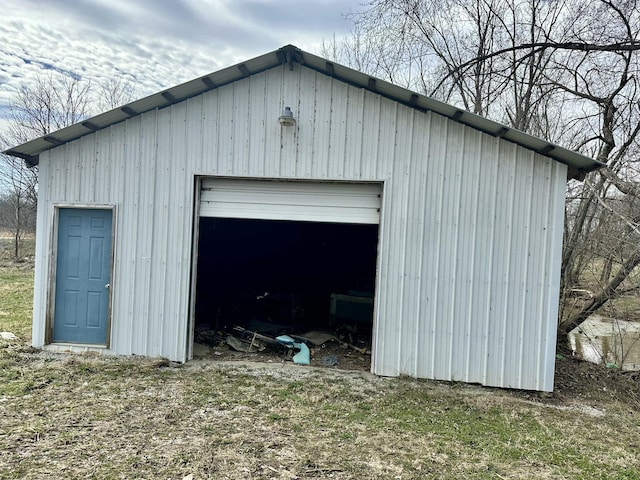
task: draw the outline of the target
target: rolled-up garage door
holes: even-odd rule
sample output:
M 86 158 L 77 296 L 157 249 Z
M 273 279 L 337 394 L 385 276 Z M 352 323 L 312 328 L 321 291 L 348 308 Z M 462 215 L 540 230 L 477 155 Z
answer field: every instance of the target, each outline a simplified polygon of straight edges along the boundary
M 207 217 L 328 222 L 341 223 L 379 224 L 381 200 L 381 184 L 369 183 L 282 181 L 209 178 L 202 178 L 200 216 Z

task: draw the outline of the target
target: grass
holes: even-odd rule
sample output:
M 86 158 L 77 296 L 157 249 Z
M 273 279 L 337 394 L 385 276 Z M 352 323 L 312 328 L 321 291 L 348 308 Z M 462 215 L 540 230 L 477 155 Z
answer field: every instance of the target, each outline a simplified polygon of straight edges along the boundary
M 0 262 L 6 263 L 6 261 L 14 258 L 14 243 L 13 234 L 8 231 L 0 229 Z M 32 234 L 26 234 L 19 240 L 19 247 L 20 257 L 23 258 L 32 259 L 35 253 L 35 236 Z
M 78 356 L 58 357 L 5 346 L 1 354 L 5 364 L 2 369 L 0 437 L 0 470 L 3 478 L 182 478 L 192 473 L 195 478 L 591 478 L 638 478 L 640 471 L 637 458 L 639 413 L 615 402 L 602 407 L 602 417 L 581 413 L 580 405 L 559 405 L 532 400 L 525 396 L 504 391 L 404 379 L 381 379 L 364 374 L 290 367 L 196 364 L 178 367 L 147 359 L 100 359 Z
M 31 326 L 33 291 L 33 269 L 28 266 L 23 265 L 17 266 L 0 266 L 0 331 L 8 331 L 13 333 L 21 339 L 24 343 L 31 341 Z
M 0 342 L 0 479 L 121 478 L 205 479 L 291 479 L 314 478 L 351 479 L 415 479 L 422 478 L 527 479 L 639 479 L 640 411 L 637 396 L 611 395 L 613 384 L 602 384 L 592 369 L 551 396 L 438 382 L 381 378 L 362 373 L 284 365 L 200 362 L 178 365 L 159 359 L 57 355 L 28 348 L 32 275 L 28 268 L 0 267 L 1 304 L 0 329 L 14 331 L 22 341 Z

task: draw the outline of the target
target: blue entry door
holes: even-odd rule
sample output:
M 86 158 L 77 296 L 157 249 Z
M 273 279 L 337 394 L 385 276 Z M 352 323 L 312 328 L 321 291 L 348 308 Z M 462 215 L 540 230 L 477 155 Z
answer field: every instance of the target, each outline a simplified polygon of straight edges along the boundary
M 58 232 L 53 337 L 53 342 L 64 342 L 90 344 L 106 344 L 109 318 L 109 300 L 112 248 L 112 211 L 108 209 L 62 208 L 58 209 Z

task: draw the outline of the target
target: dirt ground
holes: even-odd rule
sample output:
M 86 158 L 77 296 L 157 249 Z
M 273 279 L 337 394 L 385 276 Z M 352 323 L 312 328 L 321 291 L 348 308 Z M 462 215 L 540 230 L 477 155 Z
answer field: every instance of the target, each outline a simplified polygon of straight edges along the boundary
M 575 400 L 586 401 L 617 401 L 628 402 L 640 410 L 640 372 L 623 371 L 615 368 L 607 368 L 602 365 L 598 365 L 560 354 L 556 361 L 553 398 L 559 401 Z
M 369 374 L 370 356 L 335 342 L 314 349 L 310 366 L 293 365 L 282 348 L 249 354 L 231 351 L 224 342 L 196 348 L 196 360 L 183 365 L 160 359 L 56 354 L 27 347 L 30 319 L 32 275 L 18 268 L 5 272 L 1 308 L 20 313 L 2 317 L 3 330 L 12 331 L 25 341 L 0 341 L 0 479 L 157 479 L 190 480 L 213 479 L 453 479 L 640 479 L 640 375 L 581 362 L 565 354 L 557 356 L 555 392 L 546 394 L 404 378 L 383 378 Z
M 336 369 L 362 371 L 369 372 L 371 368 L 371 354 L 367 351 L 361 353 L 347 346 L 341 346 L 337 341 L 330 341 L 320 346 L 310 346 L 311 366 Z M 291 361 L 291 351 L 284 347 L 269 347 L 258 353 L 248 353 L 235 351 L 226 344 L 222 343 L 214 347 L 202 344 L 194 344 L 194 359 L 202 359 L 225 361 L 244 361 L 279 364 Z
M 157 359 L 54 354 L 6 342 L 0 347 L 0 479 L 116 478 L 227 479 L 462 479 L 561 479 L 572 478 L 625 479 L 640 478 L 640 464 L 638 460 L 640 413 L 637 376 L 562 357 L 557 362 L 556 391 L 548 395 L 451 383 L 377 377 L 366 372 L 367 356 L 334 346 L 315 354 L 311 366 L 295 365 L 280 354 L 243 354 L 218 348 L 184 365 Z M 320 366 L 320 358 L 336 355 L 338 366 Z
M 630 372 L 605 367 L 580 360 L 570 355 L 559 354 L 556 359 L 554 389 L 553 394 L 542 394 L 549 401 L 561 402 L 578 399 L 585 401 L 606 401 L 610 400 L 634 403 L 640 408 L 640 372 Z M 369 372 L 371 367 L 371 353 L 359 353 L 336 342 L 329 342 L 321 347 L 312 347 L 311 352 L 311 366 L 339 370 Z M 270 365 L 279 366 L 292 361 L 284 348 L 280 350 L 270 348 L 258 353 L 245 353 L 235 351 L 225 344 L 220 344 L 216 348 L 197 343 L 194 347 L 194 360 L 232 362 L 250 362 L 265 366 Z M 522 391 L 521 396 L 537 398 L 541 395 L 536 392 Z M 326 361 L 334 358 L 336 363 Z M 517 395 L 519 391 L 513 391 Z

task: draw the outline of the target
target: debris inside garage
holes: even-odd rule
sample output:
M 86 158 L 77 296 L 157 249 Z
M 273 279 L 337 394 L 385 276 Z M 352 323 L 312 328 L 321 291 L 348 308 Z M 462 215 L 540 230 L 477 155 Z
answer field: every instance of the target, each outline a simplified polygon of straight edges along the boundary
M 213 357 L 222 360 L 246 360 L 270 362 L 290 362 L 318 366 L 362 370 L 369 370 L 371 358 L 371 336 L 364 334 L 349 326 L 342 325 L 331 331 L 292 332 L 276 336 L 270 336 L 239 326 L 232 327 L 231 331 L 202 329 L 196 332 L 196 342 L 193 353 L 196 358 Z M 296 361 L 296 355 L 300 354 L 308 360 Z
M 290 361 L 308 358 L 309 364 L 318 366 L 370 370 L 378 229 L 376 225 L 363 225 L 208 218 L 201 220 L 198 268 L 194 356 L 261 361 Z M 293 341 L 277 341 L 280 336 L 289 336 Z
M 245 324 L 228 326 L 228 322 L 218 318 L 218 328 L 212 328 L 208 325 L 202 326 L 196 330 L 194 356 L 198 358 L 214 356 L 222 360 L 247 360 L 271 362 L 287 362 L 348 369 L 366 370 L 370 369 L 371 343 L 371 325 L 362 319 L 368 316 L 357 309 L 345 307 L 341 304 L 350 299 L 359 306 L 373 304 L 369 301 L 363 301 L 362 297 L 341 295 L 340 302 L 331 301 L 329 321 L 324 329 L 305 331 L 287 321 L 283 322 L 274 321 L 271 317 L 255 318 L 245 318 Z M 299 321 L 304 319 L 304 311 L 296 306 L 294 301 L 290 306 L 300 316 Z M 255 297 L 258 303 L 263 302 L 268 295 L 260 295 Z M 240 307 L 232 307 L 231 311 L 239 311 Z M 285 312 L 285 318 L 289 318 L 291 312 Z M 368 311 L 369 319 L 373 311 Z

